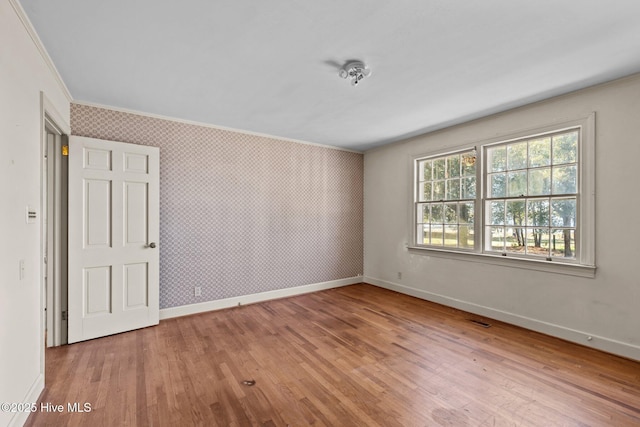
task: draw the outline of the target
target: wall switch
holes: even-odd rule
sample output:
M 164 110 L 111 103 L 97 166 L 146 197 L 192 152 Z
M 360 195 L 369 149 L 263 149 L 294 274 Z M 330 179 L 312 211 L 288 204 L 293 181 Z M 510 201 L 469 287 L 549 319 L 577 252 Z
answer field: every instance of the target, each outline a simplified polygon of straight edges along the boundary
M 201 295 L 201 287 L 198 286 L 194 288 L 194 293 L 196 297 L 202 296 Z
M 37 212 L 35 208 L 28 206 L 27 206 L 25 210 L 25 219 L 27 224 L 32 224 L 36 223 L 37 216 Z
M 24 261 L 23 259 L 19 261 L 19 279 L 22 280 L 25 278 L 25 259 Z

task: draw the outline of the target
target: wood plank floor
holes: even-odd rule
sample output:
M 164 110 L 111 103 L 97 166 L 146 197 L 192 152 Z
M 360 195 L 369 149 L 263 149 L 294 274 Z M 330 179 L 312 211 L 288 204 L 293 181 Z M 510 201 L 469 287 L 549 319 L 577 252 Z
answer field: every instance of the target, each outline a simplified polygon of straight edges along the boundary
M 640 363 L 624 359 L 495 321 L 489 329 L 470 322 L 474 315 L 368 285 L 361 284 L 278 300 L 164 321 L 159 326 L 47 350 L 46 355 L 46 388 L 39 402 L 65 405 L 63 413 L 35 412 L 27 422 L 28 426 L 342 426 L 640 426 Z M 67 403 L 91 404 L 91 412 L 69 413 Z

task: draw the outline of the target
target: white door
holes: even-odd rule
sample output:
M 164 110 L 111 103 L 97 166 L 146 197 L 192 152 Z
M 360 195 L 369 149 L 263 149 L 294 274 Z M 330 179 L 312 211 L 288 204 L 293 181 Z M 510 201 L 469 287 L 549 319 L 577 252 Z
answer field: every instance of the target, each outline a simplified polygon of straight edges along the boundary
M 71 343 L 158 324 L 159 319 L 159 254 L 157 245 L 159 234 L 159 148 L 83 137 L 71 136 L 69 140 L 68 245 L 68 342 Z

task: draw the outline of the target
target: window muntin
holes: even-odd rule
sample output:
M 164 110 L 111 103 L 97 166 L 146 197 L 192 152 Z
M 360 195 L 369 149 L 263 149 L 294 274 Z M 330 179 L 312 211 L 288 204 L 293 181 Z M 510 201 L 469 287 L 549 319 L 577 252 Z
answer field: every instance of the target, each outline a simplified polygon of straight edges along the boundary
M 484 208 L 484 251 L 544 258 L 549 259 L 560 257 L 568 261 L 576 259 L 576 240 L 578 197 L 578 164 L 579 128 L 484 147 L 487 175 Z
M 477 191 L 477 182 L 476 157 L 475 150 L 467 150 L 462 152 L 420 159 L 416 161 L 417 175 L 417 201 L 415 205 L 417 222 L 416 244 L 421 245 L 432 246 L 444 248 L 475 249 L 475 202 Z

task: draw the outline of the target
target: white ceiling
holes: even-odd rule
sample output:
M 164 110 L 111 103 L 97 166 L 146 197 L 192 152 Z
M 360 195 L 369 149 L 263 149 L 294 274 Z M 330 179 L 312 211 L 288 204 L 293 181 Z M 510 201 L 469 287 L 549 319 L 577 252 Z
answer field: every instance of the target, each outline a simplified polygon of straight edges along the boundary
M 248 0 L 21 0 L 21 3 L 75 100 L 139 111 L 264 134 L 362 151 L 373 147 L 640 71 L 640 0 L 485 0 L 481 1 L 443 0 L 318 0 L 314 1 L 274 0 L 268 1 Z M 337 75 L 339 67 L 351 59 L 364 60 L 373 73 L 355 88 Z

